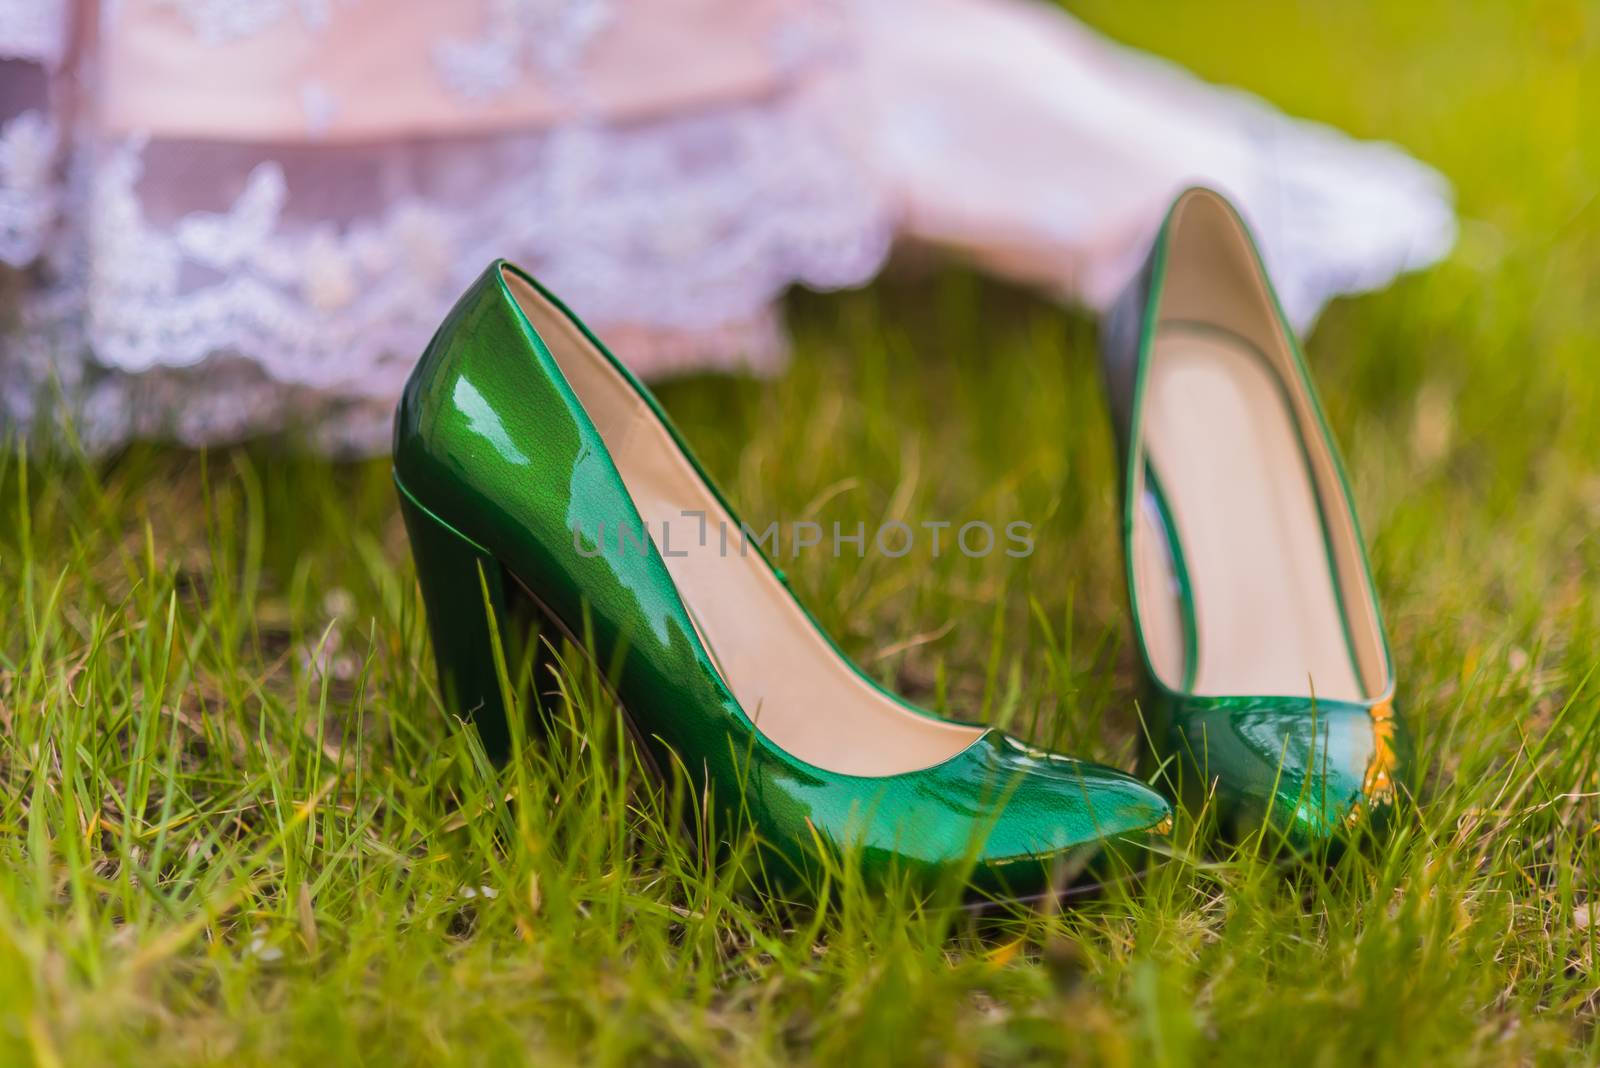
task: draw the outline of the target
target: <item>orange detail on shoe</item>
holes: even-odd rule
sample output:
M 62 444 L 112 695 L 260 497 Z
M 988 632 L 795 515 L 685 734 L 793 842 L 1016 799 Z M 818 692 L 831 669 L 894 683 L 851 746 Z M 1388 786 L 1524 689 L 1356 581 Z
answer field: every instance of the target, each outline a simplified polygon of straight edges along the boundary
M 1397 770 L 1398 760 L 1395 748 L 1395 720 L 1391 700 L 1385 699 L 1371 709 L 1374 739 L 1374 751 L 1363 781 L 1363 795 L 1374 804 L 1391 804 L 1395 798 L 1395 774 Z

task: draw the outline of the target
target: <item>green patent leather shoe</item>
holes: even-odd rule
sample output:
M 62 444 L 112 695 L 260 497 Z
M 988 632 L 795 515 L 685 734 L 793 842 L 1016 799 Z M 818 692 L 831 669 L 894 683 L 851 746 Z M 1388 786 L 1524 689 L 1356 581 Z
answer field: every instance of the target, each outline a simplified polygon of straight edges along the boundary
M 1154 754 L 1189 796 L 1213 791 L 1223 820 L 1241 830 L 1269 826 L 1300 847 L 1390 814 L 1400 783 L 1401 726 L 1393 710 L 1394 674 L 1362 540 L 1341 465 L 1298 348 L 1244 222 L 1220 195 L 1197 188 L 1182 195 L 1169 212 L 1145 267 L 1111 311 L 1101 333 L 1106 381 L 1124 469 L 1122 523 L 1130 601 L 1146 684 L 1146 713 Z
M 940 878 L 973 862 L 969 883 L 986 895 L 1028 897 L 1048 891 L 1052 868 L 1070 855 L 1166 829 L 1170 810 L 1161 796 L 1124 773 L 1040 751 L 998 731 L 935 717 L 901 702 L 855 669 L 813 622 L 699 468 L 653 398 L 567 309 L 515 267 L 496 262 L 464 295 L 442 325 L 407 383 L 396 415 L 395 476 L 426 605 L 443 692 L 452 707 L 475 720 L 491 752 L 505 753 L 508 715 L 490 649 L 513 601 L 526 600 L 562 632 L 582 635 L 656 767 L 682 767 L 697 794 L 709 793 L 720 812 L 739 808 L 754 824 L 778 881 L 808 868 L 820 848 L 858 856 L 871 877 L 898 870 L 914 878 Z

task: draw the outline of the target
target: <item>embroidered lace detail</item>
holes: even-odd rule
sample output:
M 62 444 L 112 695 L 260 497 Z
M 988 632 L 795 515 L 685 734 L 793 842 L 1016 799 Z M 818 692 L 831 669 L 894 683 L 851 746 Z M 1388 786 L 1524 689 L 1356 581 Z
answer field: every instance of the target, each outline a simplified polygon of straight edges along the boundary
M 474 39 L 449 39 L 436 46 L 433 61 L 445 86 L 468 100 L 486 100 L 507 91 L 530 66 L 559 85 L 573 73 L 587 46 L 613 17 L 612 0 L 487 0 L 488 11 L 483 32 Z
M 823 288 L 860 284 L 875 274 L 887 252 L 893 226 L 885 200 L 805 112 L 765 102 L 639 126 L 572 128 L 463 144 L 354 147 L 337 167 L 326 150 L 280 150 L 268 157 L 249 147 L 125 142 L 94 152 L 77 211 L 83 230 L 53 258 L 54 283 L 28 296 L 22 338 L 37 354 L 0 368 L 7 408 L 26 417 L 47 374 L 53 374 L 101 444 L 135 433 L 213 442 L 265 428 L 327 424 L 330 448 L 364 450 L 384 446 L 389 407 L 413 361 L 455 297 L 495 255 L 525 263 L 592 324 L 620 327 L 624 357 L 654 374 L 678 364 L 772 366 L 783 351 L 769 305 L 792 280 Z M 207 174 L 217 188 L 238 191 L 211 211 L 169 211 L 174 168 Z M 357 185 L 364 194 L 356 212 L 328 203 Z M 73 363 L 62 352 L 94 353 Z
M 59 136 L 56 124 L 40 111 L 25 111 L 0 124 L 0 263 L 21 266 L 35 259 L 40 253 L 48 226 L 54 218 L 58 194 L 53 182 L 53 168 Z

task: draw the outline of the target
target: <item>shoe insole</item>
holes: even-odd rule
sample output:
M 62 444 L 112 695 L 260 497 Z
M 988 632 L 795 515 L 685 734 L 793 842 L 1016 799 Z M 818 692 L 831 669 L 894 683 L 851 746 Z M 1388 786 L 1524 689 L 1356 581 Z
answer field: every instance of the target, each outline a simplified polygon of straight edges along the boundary
M 1143 428 L 1147 470 L 1154 472 L 1162 507 L 1141 506 L 1134 567 L 1146 644 L 1158 672 L 1170 687 L 1202 695 L 1300 695 L 1357 700 L 1367 696 L 1358 678 L 1312 476 L 1285 386 L 1267 361 L 1244 340 L 1205 328 L 1165 325 L 1158 336 L 1146 379 Z M 1180 560 L 1189 590 L 1193 619 L 1184 620 L 1174 570 Z M 1184 648 L 1185 633 L 1192 634 L 1194 663 Z
M 570 320 L 514 275 L 507 276 L 511 291 L 545 341 L 601 437 L 681 599 L 685 612 L 718 673 L 758 730 L 779 747 L 803 761 L 838 774 L 885 776 L 929 768 L 954 756 L 982 736 L 984 728 L 945 721 L 913 711 L 867 681 L 834 648 L 802 610 L 672 438 L 670 432 L 639 395 Z M 618 540 L 622 515 L 592 516 L 582 528 L 621 556 L 635 551 Z

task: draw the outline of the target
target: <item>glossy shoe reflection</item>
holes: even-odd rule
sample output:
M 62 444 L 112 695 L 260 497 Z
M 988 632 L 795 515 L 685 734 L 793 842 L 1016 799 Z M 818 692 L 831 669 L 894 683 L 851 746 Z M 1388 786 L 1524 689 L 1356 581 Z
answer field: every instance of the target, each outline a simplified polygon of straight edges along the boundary
M 421 583 L 446 700 L 476 721 L 491 750 L 505 750 L 506 714 L 491 649 L 513 600 L 525 599 L 568 634 L 581 634 L 657 766 L 681 766 L 698 794 L 708 791 L 722 811 L 740 807 L 783 870 L 803 871 L 821 848 L 856 852 L 871 876 L 897 871 L 934 879 L 974 860 L 971 885 L 994 896 L 1030 896 L 1046 891 L 1053 864 L 1111 839 L 1136 839 L 1167 824 L 1169 807 L 1159 795 L 1126 774 L 1027 747 L 997 731 L 938 718 L 903 703 L 856 670 L 815 625 L 695 463 L 652 397 L 565 308 L 518 270 L 498 262 L 468 291 L 444 323 L 406 385 L 396 418 L 395 475 Z
M 1107 386 L 1124 469 L 1122 522 L 1130 599 L 1146 682 L 1146 707 L 1155 753 L 1188 788 L 1214 789 L 1224 820 L 1246 828 L 1265 822 L 1298 846 L 1313 843 L 1391 812 L 1399 785 L 1401 740 L 1393 708 L 1394 670 L 1345 477 L 1297 345 L 1241 218 L 1218 194 L 1196 188 L 1176 200 L 1142 272 L 1112 310 L 1101 334 Z

